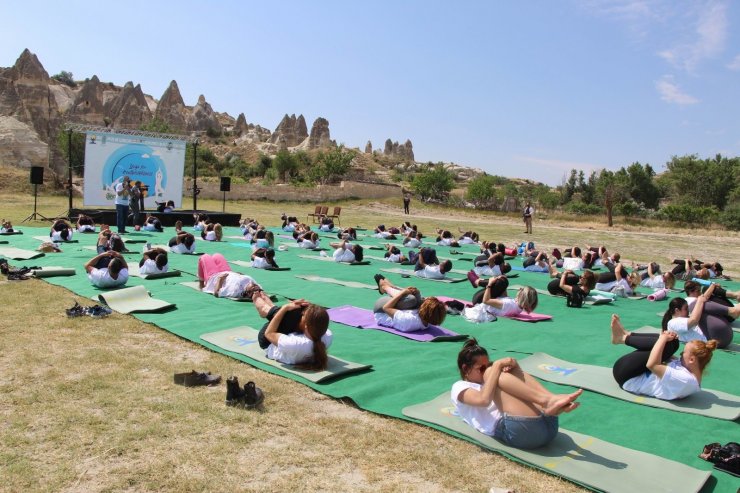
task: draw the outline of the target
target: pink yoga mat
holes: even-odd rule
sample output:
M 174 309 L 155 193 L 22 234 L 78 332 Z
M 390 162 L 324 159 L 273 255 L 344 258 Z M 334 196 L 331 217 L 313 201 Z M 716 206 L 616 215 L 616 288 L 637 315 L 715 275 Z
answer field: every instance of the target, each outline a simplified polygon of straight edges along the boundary
M 553 318 L 551 315 L 540 314 L 532 312 L 528 314 L 524 312 L 517 315 L 505 317 L 515 320 L 534 323 L 540 321 L 549 320 Z M 436 298 L 442 302 L 451 301 L 457 301 L 463 303 L 467 307 L 471 307 L 474 305 L 470 302 L 454 298 L 443 296 L 436 296 Z
M 661 289 L 657 291 L 647 296 L 649 297 L 646 298 L 650 301 L 659 301 L 665 299 L 667 296 L 667 290 L 665 289 Z
M 404 332 L 388 327 L 378 325 L 375 319 L 372 311 L 348 305 L 327 309 L 331 321 L 362 329 L 372 329 L 386 332 L 410 339 L 422 342 L 451 341 L 464 340 L 469 336 L 462 334 L 458 334 L 445 328 L 431 325 L 427 329 L 411 332 Z

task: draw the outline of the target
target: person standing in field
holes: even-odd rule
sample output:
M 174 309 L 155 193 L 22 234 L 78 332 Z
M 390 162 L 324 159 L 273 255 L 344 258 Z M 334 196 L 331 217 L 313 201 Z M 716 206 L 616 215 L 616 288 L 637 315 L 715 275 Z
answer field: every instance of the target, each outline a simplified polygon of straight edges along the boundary
M 525 233 L 532 234 L 532 218 L 534 210 L 529 201 L 527 201 L 526 205 L 523 211 L 523 218 L 525 225 L 525 229 L 526 227 Z
M 409 191 L 405 190 L 403 192 L 403 199 L 404 213 L 406 214 L 410 214 L 409 209 L 410 202 L 411 198 L 411 194 Z

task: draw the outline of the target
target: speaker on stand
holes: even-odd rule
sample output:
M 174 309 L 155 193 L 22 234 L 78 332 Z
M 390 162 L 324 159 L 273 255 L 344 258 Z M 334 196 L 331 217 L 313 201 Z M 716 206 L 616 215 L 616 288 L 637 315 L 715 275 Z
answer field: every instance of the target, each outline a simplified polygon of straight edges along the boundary
M 23 223 L 27 222 L 31 220 L 49 220 L 48 218 L 37 212 L 37 191 L 38 185 L 43 184 L 44 180 L 44 167 L 38 166 L 32 166 L 30 169 L 30 182 L 33 186 L 34 198 L 34 206 L 32 214 L 31 214 L 22 221 Z
M 222 212 L 225 212 L 225 206 L 226 192 L 230 192 L 231 177 L 227 176 L 222 176 L 220 179 L 220 191 L 223 192 Z

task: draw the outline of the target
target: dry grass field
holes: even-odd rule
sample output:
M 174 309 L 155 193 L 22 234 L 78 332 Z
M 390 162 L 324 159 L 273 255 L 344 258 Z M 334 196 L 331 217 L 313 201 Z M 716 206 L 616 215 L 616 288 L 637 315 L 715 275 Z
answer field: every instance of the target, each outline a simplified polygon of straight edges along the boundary
M 0 283 L 4 310 L 0 322 L 0 478 L 0 491 L 179 491 L 486 491 L 495 484 L 522 492 L 578 491 L 579 487 L 431 429 L 359 410 L 349 403 L 331 399 L 293 381 L 264 372 L 191 343 L 127 315 L 114 314 L 106 319 L 68 319 L 63 313 L 78 297 L 62 288 L 33 280 Z M 739 235 L 715 231 L 642 231 L 643 226 L 618 225 L 611 230 L 600 224 L 556 224 L 536 220 L 532 240 L 545 247 L 601 242 L 630 260 L 666 262 L 670 257 L 691 254 L 707 260 L 721 260 L 731 275 L 736 268 L 729 253 L 740 251 Z M 509 244 L 524 239 L 518 218 L 429 207 L 412 202 L 413 221 L 425 232 L 435 226 L 478 230 L 482 237 Z M 204 368 L 224 376 L 237 375 L 241 381 L 254 380 L 268 393 L 263 411 L 245 411 L 224 406 L 224 385 L 214 388 L 188 388 L 172 385 L 172 373 Z M 392 202 L 343 202 L 342 224 L 372 226 L 377 223 L 398 224 L 402 219 L 400 199 Z M 281 211 L 305 217 L 312 204 L 229 202 L 226 209 L 254 217 L 271 226 L 278 224 Z M 25 187 L 4 184 L 0 192 L 0 215 L 17 223 L 31 212 L 33 200 Z M 50 217 L 66 210 L 66 196 L 42 195 L 38 211 Z M 198 201 L 203 209 L 221 210 L 220 201 Z

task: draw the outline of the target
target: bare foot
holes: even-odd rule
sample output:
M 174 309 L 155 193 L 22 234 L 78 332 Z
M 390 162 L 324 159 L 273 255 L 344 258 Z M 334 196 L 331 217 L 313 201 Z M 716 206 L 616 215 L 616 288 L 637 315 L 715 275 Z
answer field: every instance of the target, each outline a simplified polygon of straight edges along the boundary
M 570 408 L 568 412 L 576 408 L 571 407 L 576 399 L 584 392 L 580 389 L 571 394 L 558 394 L 552 395 L 548 401 L 546 406 L 544 406 L 543 411 L 545 415 L 554 416 L 561 414 Z
M 611 329 L 612 335 L 611 340 L 612 344 L 624 344 L 626 337 L 630 334 L 624 328 L 618 315 L 613 313 L 611 321 Z

